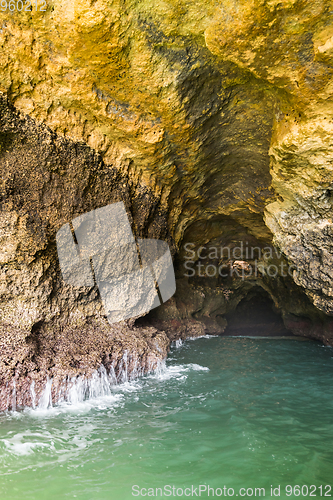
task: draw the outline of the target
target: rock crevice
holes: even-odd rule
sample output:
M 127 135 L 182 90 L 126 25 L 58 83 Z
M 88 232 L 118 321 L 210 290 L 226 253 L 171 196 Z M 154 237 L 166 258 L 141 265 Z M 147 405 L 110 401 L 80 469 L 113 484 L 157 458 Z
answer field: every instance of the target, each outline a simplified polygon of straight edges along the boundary
M 31 383 L 38 398 L 47 377 L 53 380 L 54 394 L 64 378 L 92 376 L 101 366 L 119 376 L 125 351 L 128 355 L 130 372 L 143 373 L 155 367 L 166 355 L 171 341 L 208 333 L 223 334 L 234 311 L 266 293 L 288 331 L 333 345 L 332 200 L 333 66 L 331 8 L 329 0 L 315 0 L 310 4 L 301 0 L 224 0 L 218 8 L 212 0 L 199 0 L 193 4 L 156 2 L 154 8 L 142 1 L 110 4 L 108 0 L 49 1 L 46 12 L 0 13 L 1 74 L 0 79 L 0 274 L 0 379 L 3 387 L 0 408 L 13 407 L 13 390 L 17 405 L 32 404 Z M 168 243 L 173 256 L 178 288 L 174 297 L 147 316 L 114 326 L 109 325 L 96 287 L 72 287 L 62 280 L 56 249 L 56 232 L 63 226 L 84 213 L 122 200 L 136 237 L 161 239 Z M 238 249 L 256 249 L 252 256 L 234 251 Z M 220 248 L 230 251 L 218 256 Z

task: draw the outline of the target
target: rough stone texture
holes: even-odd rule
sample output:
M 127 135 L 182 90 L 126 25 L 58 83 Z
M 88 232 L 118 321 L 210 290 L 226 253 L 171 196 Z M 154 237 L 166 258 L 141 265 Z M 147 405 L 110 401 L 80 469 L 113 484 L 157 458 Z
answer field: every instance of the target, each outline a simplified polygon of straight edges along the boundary
M 166 354 L 170 340 L 209 333 L 224 333 L 226 317 L 258 285 L 269 294 L 289 330 L 333 345 L 332 201 L 333 53 L 332 3 L 328 0 L 223 0 L 218 5 L 212 0 L 156 2 L 111 2 L 107 0 L 48 1 L 46 12 L 0 12 L 0 88 L 2 92 L 0 126 L 1 198 L 0 242 L 1 375 L 6 391 L 0 407 L 10 406 L 15 376 L 18 401 L 30 403 L 25 397 L 28 380 L 88 374 L 102 363 L 110 368 L 109 358 L 116 367 L 126 350 L 147 369 Z M 96 288 L 72 288 L 61 280 L 54 238 L 59 227 L 81 214 L 116 201 L 124 202 L 137 236 L 167 240 L 174 256 L 178 283 L 176 296 L 144 319 L 113 328 L 108 325 Z M 208 274 L 185 277 L 186 243 L 193 243 L 195 265 L 204 262 L 196 255 L 200 246 L 237 248 L 242 242 L 261 249 L 274 243 L 283 254 L 257 258 L 211 258 L 209 264 L 229 268 L 228 277 L 212 277 Z M 282 269 L 278 276 L 268 276 L 272 263 Z M 297 266 L 289 276 L 282 276 L 284 266 Z M 249 276 L 247 265 L 260 268 Z M 121 337 L 121 349 L 114 348 Z
M 131 361 L 128 367 L 129 373 L 140 366 L 144 372 L 154 368 L 166 355 L 169 345 L 166 335 L 152 328 L 136 329 L 131 321 L 110 328 L 96 287 L 73 287 L 65 283 L 61 277 L 55 242 L 56 232 L 61 226 L 81 213 L 119 200 L 125 203 L 128 215 L 141 236 L 168 239 L 166 211 L 144 185 L 131 183 L 125 168 L 119 169 L 104 164 L 100 157 L 83 144 L 77 144 L 56 135 L 44 126 L 38 126 L 29 118 L 21 119 L 2 97 L 0 117 L 2 146 L 1 220 L 0 231 L 1 252 L 0 257 L 1 286 L 0 293 L 1 334 L 0 339 L 1 360 L 0 377 L 5 388 L 1 393 L 0 410 L 12 405 L 13 382 L 16 381 L 17 404 L 29 404 L 32 395 L 26 389 L 35 380 L 36 398 L 40 396 L 47 375 L 57 380 L 84 374 L 88 376 L 102 364 L 114 367 L 116 373 L 125 351 Z

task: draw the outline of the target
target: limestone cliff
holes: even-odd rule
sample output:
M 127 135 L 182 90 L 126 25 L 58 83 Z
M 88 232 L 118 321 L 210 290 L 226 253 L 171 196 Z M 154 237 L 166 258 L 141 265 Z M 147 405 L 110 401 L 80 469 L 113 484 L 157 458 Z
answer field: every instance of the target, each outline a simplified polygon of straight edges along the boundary
M 35 380 L 37 396 L 47 376 L 54 378 L 54 398 L 64 376 L 88 375 L 102 364 L 120 374 L 125 352 L 132 373 L 145 372 L 166 355 L 170 339 L 210 332 L 223 333 L 227 316 L 253 290 L 266 290 L 289 330 L 333 344 L 332 198 L 333 66 L 333 2 L 326 0 L 223 0 L 219 5 L 211 0 L 139 2 L 99 0 L 46 0 L 46 10 L 0 11 L 0 88 L 2 92 L 0 124 L 1 199 L 0 242 L 1 379 L 3 386 L 1 408 L 12 406 L 13 390 L 18 404 L 31 404 L 28 387 Z M 59 227 L 81 214 L 116 201 L 124 202 L 138 236 L 165 239 L 172 249 L 178 281 L 176 296 L 143 320 L 111 327 L 107 322 L 96 288 L 74 288 L 62 282 L 54 239 Z M 261 249 L 273 244 L 282 253 L 259 258 L 259 273 L 229 273 L 228 277 L 204 275 L 185 276 L 186 248 L 191 248 L 195 265 L 199 263 L 198 248 L 238 248 L 241 244 Z M 224 264 L 233 270 L 249 264 L 230 260 Z M 282 273 L 270 276 L 267 269 L 273 262 Z M 216 267 L 224 260 L 217 254 L 208 261 Z M 283 273 L 284 266 L 296 266 L 292 272 Z

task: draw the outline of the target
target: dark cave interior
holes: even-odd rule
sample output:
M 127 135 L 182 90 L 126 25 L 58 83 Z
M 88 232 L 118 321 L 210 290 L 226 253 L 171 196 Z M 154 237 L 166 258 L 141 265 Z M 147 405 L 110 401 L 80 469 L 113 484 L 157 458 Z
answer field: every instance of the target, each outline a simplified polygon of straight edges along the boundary
M 228 336 L 294 336 L 291 332 L 285 328 L 282 318 L 275 306 L 273 301 L 267 292 L 261 286 L 254 286 L 247 295 L 238 305 L 234 311 L 226 314 L 225 316 L 228 323 L 227 327 L 223 335 Z

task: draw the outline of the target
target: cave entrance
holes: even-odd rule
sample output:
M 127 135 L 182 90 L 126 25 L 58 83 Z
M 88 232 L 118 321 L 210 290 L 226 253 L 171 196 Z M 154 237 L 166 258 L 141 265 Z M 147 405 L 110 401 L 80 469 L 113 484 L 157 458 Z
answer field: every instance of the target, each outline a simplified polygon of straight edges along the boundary
M 263 288 L 256 286 L 251 289 L 245 298 L 244 297 L 233 312 L 226 314 L 228 325 L 223 336 L 256 336 L 269 337 L 294 336 L 284 325 L 282 318 L 275 306 L 273 301 L 267 292 Z

